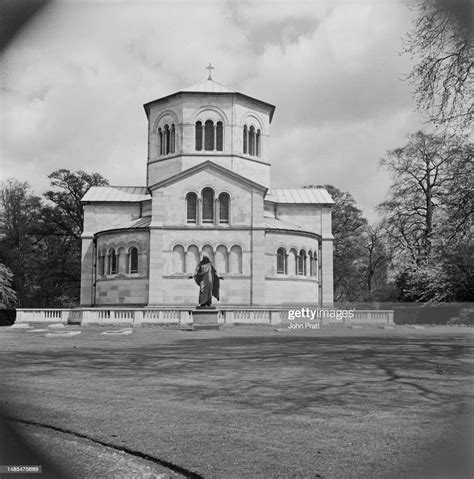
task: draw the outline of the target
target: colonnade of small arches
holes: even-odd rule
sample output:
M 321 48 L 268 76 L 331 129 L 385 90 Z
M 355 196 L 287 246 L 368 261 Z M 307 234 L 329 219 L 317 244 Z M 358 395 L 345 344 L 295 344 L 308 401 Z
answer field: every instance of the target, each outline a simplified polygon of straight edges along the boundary
M 213 151 L 222 152 L 224 147 L 224 129 L 222 120 L 215 122 L 212 120 L 203 121 L 199 120 L 195 122 L 195 151 Z M 246 155 L 260 157 L 261 155 L 261 130 L 253 125 L 244 124 L 243 127 L 243 148 L 242 153 Z M 174 124 L 173 126 L 173 142 L 174 140 Z M 173 153 L 174 151 L 174 141 L 173 143 Z
M 178 244 L 173 247 L 172 273 L 179 274 L 185 273 L 192 274 L 199 263 L 203 256 L 207 256 L 210 260 L 219 274 L 242 274 L 242 248 L 238 245 L 234 245 L 229 248 L 224 245 L 219 245 L 214 248 L 210 245 L 206 245 L 201 248 L 193 244 L 186 247 L 180 244 Z
M 158 147 L 159 155 L 161 156 L 170 154 L 175 153 L 176 146 L 175 145 L 175 139 L 176 135 L 175 130 L 175 124 L 166 124 L 162 127 L 158 128 Z
M 111 276 L 119 274 L 134 274 L 139 273 L 139 249 L 135 246 L 131 246 L 127 248 L 125 247 L 102 249 L 97 252 L 97 274 L 100 276 Z
M 230 195 L 226 192 L 222 192 L 218 194 L 210 187 L 204 187 L 199 196 L 196 192 L 188 192 L 186 195 L 186 222 L 189 224 L 229 224 L 230 220 Z
M 318 276 L 318 260 L 316 251 L 301 249 L 292 248 L 288 251 L 282 247 L 277 250 L 277 269 L 276 267 L 277 274 L 292 275 L 298 275 L 316 277 Z

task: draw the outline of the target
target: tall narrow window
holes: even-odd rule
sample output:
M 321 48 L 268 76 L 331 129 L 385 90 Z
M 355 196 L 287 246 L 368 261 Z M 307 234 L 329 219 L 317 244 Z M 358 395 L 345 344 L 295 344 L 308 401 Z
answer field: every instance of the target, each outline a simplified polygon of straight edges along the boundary
M 204 140 L 205 146 L 204 150 L 209 151 L 213 151 L 214 149 L 214 125 L 212 121 L 208 119 L 205 123 L 205 133 L 204 131 L 205 136 Z
M 256 137 L 256 156 L 259 157 L 261 156 L 261 134 L 260 130 L 257 130 Z
M 165 141 L 164 150 L 164 155 L 169 154 L 170 150 L 170 133 L 169 126 L 167 125 L 165 125 L 164 130 Z
M 195 145 L 196 151 L 201 151 L 203 146 L 202 144 L 203 142 L 203 133 L 202 122 L 198 121 L 195 126 Z
M 243 153 L 246 154 L 247 154 L 248 150 L 248 132 L 247 125 L 244 125 L 243 132 Z
M 163 155 L 163 149 L 164 145 L 163 138 L 163 133 L 161 128 L 159 128 L 158 131 L 159 143 L 158 147 L 159 155 Z
M 128 272 L 131 273 L 137 273 L 138 271 L 138 249 L 135 247 L 133 247 L 129 249 L 128 260 Z
M 255 130 L 254 126 L 251 126 L 249 130 L 249 154 L 251 155 L 255 155 Z
M 113 275 L 113 274 L 117 274 L 117 257 L 116 253 L 114 249 L 109 250 L 108 263 L 108 274 Z
M 210 188 L 205 188 L 202 192 L 202 219 L 203 223 L 214 223 L 214 191 Z
M 175 153 L 175 126 L 173 123 L 171 126 L 171 131 L 170 138 L 171 136 L 170 143 L 170 153 Z
M 225 193 L 221 193 L 219 196 L 219 222 L 222 223 L 229 223 L 229 212 L 230 198 L 229 194 Z
M 186 198 L 187 218 L 187 223 L 196 223 L 197 221 L 197 196 L 196 194 L 191 192 L 187 194 Z
M 220 120 L 216 126 L 216 150 L 219 151 L 223 151 L 223 124 Z
M 277 251 L 277 274 L 287 274 L 287 261 L 286 252 L 284 248 L 279 248 Z
M 309 270 L 310 268 L 309 275 L 312 276 L 314 275 L 314 270 L 313 272 L 314 267 L 313 256 L 312 251 L 309 251 L 308 254 Z

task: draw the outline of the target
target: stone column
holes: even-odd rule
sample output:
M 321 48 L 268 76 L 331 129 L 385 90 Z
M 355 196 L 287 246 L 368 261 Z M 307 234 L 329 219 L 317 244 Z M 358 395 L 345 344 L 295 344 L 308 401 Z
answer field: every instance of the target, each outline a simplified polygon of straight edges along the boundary
M 94 268 L 94 258 L 95 250 L 93 240 L 93 236 L 82 236 L 81 259 L 81 279 L 80 302 L 81 306 L 91 306 L 94 300 L 93 296 Z

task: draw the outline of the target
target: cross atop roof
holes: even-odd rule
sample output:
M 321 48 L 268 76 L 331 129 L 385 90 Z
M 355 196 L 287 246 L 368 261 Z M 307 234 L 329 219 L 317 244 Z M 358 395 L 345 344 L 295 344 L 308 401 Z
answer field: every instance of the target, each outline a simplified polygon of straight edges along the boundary
M 211 62 L 209 62 L 209 65 L 205 68 L 209 70 L 208 80 L 212 80 L 212 78 L 211 74 L 213 69 L 215 69 L 211 64 Z

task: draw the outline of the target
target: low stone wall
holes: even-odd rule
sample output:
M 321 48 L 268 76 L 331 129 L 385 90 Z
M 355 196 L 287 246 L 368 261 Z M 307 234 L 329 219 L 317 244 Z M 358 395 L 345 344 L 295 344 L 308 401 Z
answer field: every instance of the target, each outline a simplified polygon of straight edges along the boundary
M 122 324 L 130 325 L 153 324 L 163 324 L 187 325 L 193 323 L 192 308 L 117 308 L 87 308 L 65 309 L 17 309 L 16 323 L 73 323 L 85 325 L 90 324 Z M 333 324 L 341 324 L 352 325 L 356 324 L 381 325 L 393 325 L 393 310 L 353 310 L 353 317 L 329 317 L 326 313 L 324 317 L 309 319 L 304 317 L 296 317 L 290 321 L 288 314 L 288 309 L 276 308 L 219 308 L 218 319 L 219 324 L 239 324 L 272 325 L 298 323 L 308 321 L 324 325 Z

